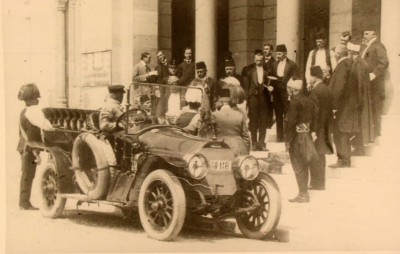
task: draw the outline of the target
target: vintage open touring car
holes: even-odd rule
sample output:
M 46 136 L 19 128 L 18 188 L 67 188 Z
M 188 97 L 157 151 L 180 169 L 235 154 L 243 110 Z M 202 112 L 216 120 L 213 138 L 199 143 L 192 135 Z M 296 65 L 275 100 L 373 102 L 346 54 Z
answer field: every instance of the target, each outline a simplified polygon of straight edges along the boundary
M 260 171 L 257 159 L 251 156 L 235 156 L 233 152 L 221 138 L 207 139 L 189 134 L 183 129 L 172 124 L 158 124 L 148 120 L 150 116 L 143 110 L 127 104 L 127 111 L 119 117 L 116 124 L 122 124 L 125 128 L 106 137 L 99 129 L 99 110 L 91 110 L 60 108 L 44 108 L 45 115 L 55 127 L 55 131 L 45 132 L 43 143 L 30 143 L 31 146 L 46 153 L 48 159 L 42 161 L 42 169 L 37 176 L 40 187 L 41 214 L 46 217 L 56 218 L 62 213 L 67 199 L 75 199 L 81 202 L 102 203 L 118 207 L 128 216 L 138 213 L 141 224 L 148 235 L 155 239 L 167 241 L 172 240 L 179 234 L 187 216 L 207 217 L 219 222 L 229 218 L 235 218 L 239 229 L 247 238 L 260 239 L 272 235 L 279 221 L 281 210 L 281 199 L 278 186 L 271 176 Z M 118 171 L 111 177 L 103 138 L 110 140 L 117 162 Z M 154 90 L 172 88 L 153 84 L 135 84 L 136 90 L 132 84 L 127 93 L 130 102 L 136 96 L 137 86 Z M 185 94 L 187 88 L 178 88 L 173 91 Z M 168 99 L 166 95 L 158 93 L 158 99 Z

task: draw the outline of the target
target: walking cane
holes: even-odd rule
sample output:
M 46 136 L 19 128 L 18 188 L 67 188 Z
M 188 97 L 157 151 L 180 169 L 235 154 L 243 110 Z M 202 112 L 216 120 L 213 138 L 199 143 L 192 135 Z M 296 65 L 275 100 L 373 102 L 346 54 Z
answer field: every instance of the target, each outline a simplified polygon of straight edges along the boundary
M 271 101 L 273 101 L 273 97 L 272 92 L 274 89 L 274 88 L 271 84 L 270 86 L 271 80 L 277 80 L 277 78 L 273 76 L 267 76 L 268 80 L 268 81 L 267 85 L 264 85 L 265 88 L 271 93 L 270 95 Z

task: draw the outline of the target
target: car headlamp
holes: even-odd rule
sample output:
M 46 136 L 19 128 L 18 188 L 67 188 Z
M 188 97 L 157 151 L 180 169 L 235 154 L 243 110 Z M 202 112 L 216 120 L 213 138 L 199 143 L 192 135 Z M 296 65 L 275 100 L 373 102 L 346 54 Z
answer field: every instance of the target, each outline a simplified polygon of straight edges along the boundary
M 187 161 L 187 170 L 190 176 L 195 179 L 201 179 L 205 177 L 208 172 L 209 168 L 208 163 L 206 159 L 203 155 L 197 154 L 193 154 L 195 155 L 189 155 L 185 156 L 185 160 Z
M 237 168 L 242 178 L 246 180 L 253 180 L 258 176 L 259 172 L 259 166 L 258 162 L 256 158 L 252 156 L 241 156 L 236 159 L 235 164 L 236 168 Z

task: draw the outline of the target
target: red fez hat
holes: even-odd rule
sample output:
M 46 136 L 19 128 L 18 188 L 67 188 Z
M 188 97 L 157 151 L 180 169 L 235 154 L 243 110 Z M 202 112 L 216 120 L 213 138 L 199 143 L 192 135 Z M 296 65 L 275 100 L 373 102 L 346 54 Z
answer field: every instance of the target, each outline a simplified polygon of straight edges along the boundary
M 281 45 L 277 45 L 276 50 L 276 52 L 287 52 L 287 48 L 286 48 L 285 44 L 279 44 Z
M 206 69 L 206 64 L 202 61 L 197 63 L 196 64 L 196 69 Z
M 233 59 L 226 59 L 225 62 L 225 67 L 235 67 L 235 63 Z

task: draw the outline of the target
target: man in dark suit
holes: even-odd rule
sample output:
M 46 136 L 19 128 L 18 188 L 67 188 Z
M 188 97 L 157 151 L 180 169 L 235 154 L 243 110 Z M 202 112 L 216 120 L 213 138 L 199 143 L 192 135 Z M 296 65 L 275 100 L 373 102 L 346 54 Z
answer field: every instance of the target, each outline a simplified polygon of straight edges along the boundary
M 283 142 L 283 116 L 285 111 L 288 104 L 288 100 L 287 85 L 288 81 L 293 77 L 297 77 L 297 67 L 296 63 L 291 60 L 287 58 L 287 51 L 286 46 L 283 44 L 277 46 L 276 51 L 276 55 L 277 61 L 272 63 L 271 74 L 269 75 L 276 77 L 277 79 L 270 83 L 273 87 L 272 96 L 273 94 L 273 106 L 275 113 L 277 133 L 277 142 Z
M 351 167 L 351 154 L 350 137 L 352 133 L 359 132 L 359 127 L 357 103 L 358 83 L 349 83 L 352 64 L 351 60 L 348 57 L 348 50 L 346 46 L 340 43 L 335 49 L 335 56 L 338 62 L 337 66 L 333 73 L 329 86 L 331 92 L 333 97 L 333 112 L 334 116 L 333 123 L 333 134 L 338 158 L 337 163 L 328 166 L 332 168 Z
M 158 59 L 158 64 L 155 68 L 158 74 L 157 78 L 157 82 L 158 84 L 162 84 L 162 81 L 164 78 L 169 76 L 169 71 L 168 66 L 169 68 L 168 61 L 168 60 L 166 56 L 162 50 L 158 50 L 160 51 L 157 51 L 156 55 Z
M 375 136 L 381 136 L 381 116 L 383 113 L 383 105 L 385 96 L 384 74 L 389 64 L 385 46 L 380 42 L 378 41 L 374 30 L 368 30 L 364 32 L 363 40 L 365 44 L 361 50 L 361 58 L 365 59 L 368 65 L 369 78 L 371 82 L 371 86 L 372 108 L 374 123 Z
M 263 45 L 264 61 L 264 67 L 266 70 L 270 70 L 272 68 L 272 64 L 277 61 L 275 59 L 272 55 L 273 49 L 273 45 L 271 44 L 266 43 Z
M 192 49 L 188 47 L 184 49 L 184 59 L 178 66 L 178 75 L 177 75 L 180 79 L 180 84 L 183 86 L 188 86 L 195 77 L 195 64 L 192 58 Z
M 333 154 L 333 148 L 331 140 L 331 134 L 332 104 L 332 95 L 327 85 L 323 81 L 323 72 L 320 66 L 312 66 L 310 69 L 310 82 L 312 90 L 309 98 L 314 102 L 314 118 L 311 127 L 312 134 L 314 138 L 314 143 L 318 154 L 318 158 L 310 163 L 310 167 L 311 181 L 310 180 L 311 189 L 316 190 L 325 190 L 325 175 L 326 159 L 325 154 Z
M 288 109 L 285 116 L 285 144 L 289 152 L 291 162 L 296 178 L 299 190 L 298 195 L 294 198 L 289 200 L 289 202 L 293 202 L 304 203 L 309 202 L 308 185 L 308 180 L 309 176 L 308 165 L 312 161 L 318 156 L 311 138 L 310 131 L 310 127 L 313 117 L 314 106 L 312 101 L 302 92 L 302 80 L 291 80 L 287 84 L 291 99 Z
M 251 133 L 252 151 L 267 151 L 265 140 L 266 138 L 266 129 L 271 127 L 272 123 L 272 108 L 269 91 L 265 88 L 268 79 L 267 77 L 268 73 L 263 66 L 264 61 L 263 56 L 263 52 L 260 50 L 255 50 L 254 56 L 255 66 L 249 70 L 248 69 L 247 75 L 244 80 L 245 88 L 245 97 L 248 105 L 249 127 Z

